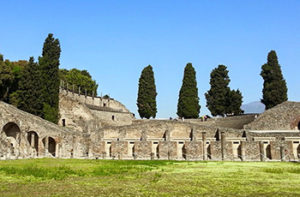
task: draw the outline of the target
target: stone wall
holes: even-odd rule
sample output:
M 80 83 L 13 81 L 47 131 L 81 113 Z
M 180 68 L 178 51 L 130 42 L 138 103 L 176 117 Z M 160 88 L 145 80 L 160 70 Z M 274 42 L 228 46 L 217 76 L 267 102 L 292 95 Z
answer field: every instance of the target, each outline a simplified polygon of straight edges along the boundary
M 245 125 L 244 129 L 255 130 L 299 130 L 298 126 L 300 122 L 300 103 L 298 102 L 291 102 L 287 101 L 272 108 L 267 110 L 263 114 L 259 115 L 257 119 L 249 124 Z
M 176 160 L 217 160 L 240 161 L 300 161 L 300 130 L 254 130 L 226 128 L 212 125 L 208 126 L 187 121 L 161 120 L 137 121 L 132 125 L 113 126 L 96 126 L 97 122 L 82 126 L 81 130 L 76 128 L 72 129 L 54 124 L 20 110 L 10 105 L 0 102 L 0 159 L 34 158 L 45 157 L 70 158 L 107 159 L 144 159 L 163 160 L 167 159 Z M 80 120 L 80 113 L 77 111 L 86 111 L 82 117 L 83 124 L 88 122 L 98 120 L 97 116 L 79 102 L 73 100 L 70 105 L 68 98 L 66 103 L 61 105 L 65 111 L 65 117 L 70 117 L 70 119 Z M 296 113 L 288 116 L 283 116 L 285 120 L 293 120 L 285 117 L 300 115 Z M 287 121 L 286 125 L 292 124 Z M 280 125 L 284 122 L 280 120 Z M 68 109 L 70 112 L 67 116 Z
M 81 95 L 64 90 L 60 89 L 59 110 L 60 115 L 59 126 L 65 126 L 79 131 L 88 133 L 92 130 L 96 130 L 101 127 L 111 126 L 115 126 L 128 125 L 132 124 L 132 120 L 134 119 L 133 114 L 128 111 L 121 103 L 112 99 L 107 99 L 99 97 L 93 97 Z

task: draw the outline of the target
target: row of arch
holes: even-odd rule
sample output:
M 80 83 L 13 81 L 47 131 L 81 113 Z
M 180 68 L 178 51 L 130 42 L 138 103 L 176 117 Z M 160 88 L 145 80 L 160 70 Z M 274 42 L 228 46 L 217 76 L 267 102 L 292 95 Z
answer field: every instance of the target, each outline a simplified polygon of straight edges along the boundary
M 14 155 L 16 148 L 17 150 L 20 144 L 21 132 L 21 131 L 19 127 L 16 123 L 12 122 L 8 122 L 2 129 L 2 132 L 6 134 L 7 140 L 9 141 Z M 27 140 L 29 144 L 36 152 L 37 156 L 40 154 L 39 149 L 39 136 L 37 132 L 33 131 L 29 131 L 28 133 L 27 131 Z M 42 143 L 44 147 L 51 155 L 55 157 L 56 155 L 56 142 L 54 138 L 50 137 L 45 137 L 42 139 Z

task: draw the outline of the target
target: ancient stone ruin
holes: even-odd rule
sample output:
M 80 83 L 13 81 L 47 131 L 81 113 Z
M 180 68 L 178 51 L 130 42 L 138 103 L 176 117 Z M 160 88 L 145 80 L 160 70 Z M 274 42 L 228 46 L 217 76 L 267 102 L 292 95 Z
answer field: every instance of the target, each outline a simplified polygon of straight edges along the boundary
M 300 161 L 300 103 L 294 102 L 285 102 L 261 114 L 243 115 L 224 118 L 215 118 L 203 122 L 198 119 L 186 120 L 136 120 L 131 112 L 119 102 L 111 98 L 93 97 L 78 94 L 60 89 L 60 116 L 59 125 L 54 124 L 18 109 L 6 103 L 0 102 L 0 159 L 38 158 L 46 157 L 65 158 L 110 159 L 121 159 L 162 160 L 168 159 L 177 160 L 219 160 L 242 161 Z

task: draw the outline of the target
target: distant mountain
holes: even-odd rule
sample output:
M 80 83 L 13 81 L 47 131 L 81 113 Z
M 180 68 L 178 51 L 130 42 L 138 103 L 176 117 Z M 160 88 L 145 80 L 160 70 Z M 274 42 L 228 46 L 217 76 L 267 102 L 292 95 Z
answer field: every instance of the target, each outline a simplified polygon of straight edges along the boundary
M 254 101 L 256 102 L 250 102 L 252 103 L 245 104 L 241 106 L 241 109 L 245 111 L 244 112 L 245 114 L 250 113 L 263 113 L 265 110 L 265 105 L 259 101 Z

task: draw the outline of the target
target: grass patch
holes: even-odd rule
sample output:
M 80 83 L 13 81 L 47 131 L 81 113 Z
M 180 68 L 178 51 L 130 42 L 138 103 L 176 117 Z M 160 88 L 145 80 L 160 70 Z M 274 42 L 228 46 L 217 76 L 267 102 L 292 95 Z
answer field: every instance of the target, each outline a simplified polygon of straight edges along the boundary
M 162 161 L 146 161 L 92 160 L 60 159 L 30 159 L 28 160 L 20 160 L 0 161 L 0 196 L 40 196 L 154 196 L 300 196 L 300 165 L 295 163 L 277 162 L 206 162 Z

